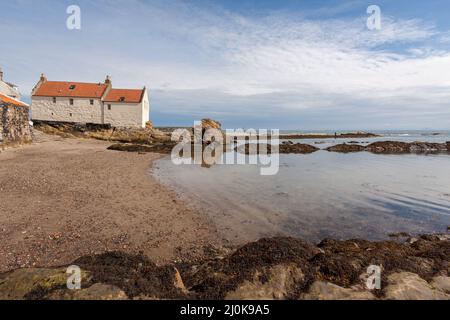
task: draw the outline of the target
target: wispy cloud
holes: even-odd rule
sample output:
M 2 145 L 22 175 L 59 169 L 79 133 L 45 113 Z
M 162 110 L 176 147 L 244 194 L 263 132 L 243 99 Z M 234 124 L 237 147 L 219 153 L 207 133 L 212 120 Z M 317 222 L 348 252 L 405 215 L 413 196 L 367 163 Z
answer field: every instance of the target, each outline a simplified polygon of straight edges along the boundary
M 296 12 L 276 11 L 256 16 L 239 14 L 212 3 L 200 6 L 192 2 L 138 1 L 101 1 L 91 3 L 81 1 L 83 24 L 81 32 L 71 32 L 64 29 L 65 5 L 52 6 L 48 13 L 41 4 L 40 14 L 53 14 L 53 18 L 43 23 L 20 21 L 16 23 L 7 18 L 0 20 L 2 55 L 0 62 L 16 71 L 17 80 L 25 91 L 30 91 L 40 71 L 46 72 L 50 78 L 98 81 L 100 76 L 112 73 L 115 84 L 123 86 L 148 85 L 153 91 L 153 108 L 158 116 L 180 114 L 188 118 L 217 115 L 235 124 L 240 116 L 256 123 L 276 117 L 280 126 L 289 121 L 294 117 L 310 116 L 315 121 L 307 125 L 318 127 L 329 121 L 324 118 L 345 114 L 359 115 L 361 120 L 373 125 L 367 118 L 368 113 L 379 120 L 379 128 L 390 125 L 389 117 L 396 116 L 402 121 L 394 121 L 397 126 L 421 126 L 420 115 L 436 115 L 440 126 L 450 126 L 450 112 L 444 101 L 450 101 L 450 74 L 442 71 L 450 69 L 450 49 L 437 45 L 444 43 L 448 37 L 448 30 L 439 30 L 433 21 L 424 21 L 417 17 L 409 19 L 384 16 L 381 30 L 371 31 L 366 28 L 366 16 L 364 11 L 357 15 L 340 17 L 352 4 L 330 8 L 317 8 L 304 14 Z M 55 12 L 61 12 L 61 17 L 55 18 Z M 322 124 L 315 115 L 322 115 Z M 25 11 L 29 2 L 25 1 Z

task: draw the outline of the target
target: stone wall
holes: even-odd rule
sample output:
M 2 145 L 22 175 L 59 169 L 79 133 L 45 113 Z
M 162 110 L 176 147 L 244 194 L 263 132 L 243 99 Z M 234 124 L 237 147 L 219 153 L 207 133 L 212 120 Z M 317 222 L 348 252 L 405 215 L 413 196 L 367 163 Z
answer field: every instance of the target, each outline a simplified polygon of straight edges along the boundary
M 30 125 L 29 122 L 29 108 L 24 106 L 18 106 L 6 103 L 0 103 L 0 145 L 20 144 L 25 143 L 31 142 L 32 138 Z

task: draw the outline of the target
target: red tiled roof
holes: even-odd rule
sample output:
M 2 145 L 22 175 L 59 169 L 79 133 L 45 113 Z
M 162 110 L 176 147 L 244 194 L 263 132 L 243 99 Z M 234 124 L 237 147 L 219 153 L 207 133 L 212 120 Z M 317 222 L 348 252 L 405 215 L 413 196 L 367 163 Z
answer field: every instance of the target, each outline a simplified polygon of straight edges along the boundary
M 144 89 L 111 89 L 106 96 L 104 100 L 106 102 L 112 102 L 133 103 L 140 103 L 142 100 Z
M 47 81 L 43 82 L 33 96 L 58 97 L 67 97 L 90 98 L 101 98 L 103 95 L 107 87 L 107 85 L 103 83 L 91 83 L 71 82 L 67 82 Z
M 9 97 L 0 93 L 0 103 L 2 102 L 12 104 L 18 106 L 24 107 L 28 107 L 28 105 L 22 102 L 15 99 Z

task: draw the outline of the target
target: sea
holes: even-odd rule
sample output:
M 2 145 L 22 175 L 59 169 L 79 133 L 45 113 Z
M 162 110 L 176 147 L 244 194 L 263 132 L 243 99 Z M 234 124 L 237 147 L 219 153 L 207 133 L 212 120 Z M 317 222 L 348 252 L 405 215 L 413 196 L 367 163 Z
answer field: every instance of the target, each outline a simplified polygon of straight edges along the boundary
M 321 150 L 311 154 L 280 154 L 279 169 L 277 175 L 263 176 L 257 164 L 200 166 L 196 165 L 175 165 L 168 156 L 155 162 L 150 173 L 163 184 L 177 193 L 192 209 L 201 211 L 214 223 L 223 238 L 233 243 L 253 241 L 263 237 L 290 236 L 317 242 L 326 238 L 343 239 L 361 238 L 372 240 L 389 239 L 393 234 L 404 232 L 413 236 L 424 233 L 445 232 L 450 224 L 450 154 L 376 154 L 361 152 L 344 154 Z M 291 141 L 310 144 L 322 149 L 345 142 L 357 142 L 363 146 L 376 141 L 403 141 L 450 142 L 450 131 L 371 131 L 382 136 L 371 138 L 334 139 L 304 139 Z M 330 131 L 296 131 L 282 131 L 285 134 L 314 133 L 335 133 Z

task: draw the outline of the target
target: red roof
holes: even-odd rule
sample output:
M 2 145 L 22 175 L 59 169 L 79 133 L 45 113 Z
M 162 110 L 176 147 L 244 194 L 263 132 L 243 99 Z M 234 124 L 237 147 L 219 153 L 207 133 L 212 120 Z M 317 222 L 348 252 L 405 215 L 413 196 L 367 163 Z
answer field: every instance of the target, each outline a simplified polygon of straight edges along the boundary
M 144 89 L 111 89 L 106 96 L 104 100 L 106 102 L 112 102 L 133 103 L 141 103 L 144 92 Z
M 47 81 L 42 83 L 33 96 L 56 97 L 67 97 L 90 98 L 101 98 L 103 95 L 107 87 L 107 85 L 103 83 L 92 83 L 70 82 L 65 82 Z
M 0 103 L 2 102 L 12 104 L 18 106 L 24 107 L 28 107 L 28 105 L 22 102 L 15 99 L 9 97 L 0 93 Z

